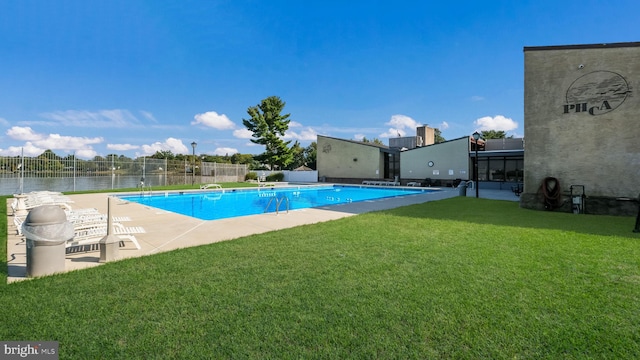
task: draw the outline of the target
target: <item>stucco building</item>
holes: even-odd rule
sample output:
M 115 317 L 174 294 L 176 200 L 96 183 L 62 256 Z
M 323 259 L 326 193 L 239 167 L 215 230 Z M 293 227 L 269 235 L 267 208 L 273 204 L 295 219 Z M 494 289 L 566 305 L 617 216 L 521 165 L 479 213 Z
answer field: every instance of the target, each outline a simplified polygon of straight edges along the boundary
M 427 146 L 418 146 L 406 147 L 420 142 L 421 135 L 434 132 L 422 131 L 425 127 L 419 127 L 415 139 L 405 138 L 389 139 L 392 146 L 321 136 L 317 138 L 318 149 L 317 168 L 320 181 L 343 183 L 360 183 L 365 180 L 398 180 L 401 184 L 418 183 L 422 186 L 456 186 L 460 181 L 474 180 L 475 140 L 467 136 L 439 143 L 433 143 L 432 135 L 426 139 Z M 478 140 L 478 178 L 482 189 L 508 189 L 523 181 L 523 139 L 518 139 Z
M 545 198 L 558 182 L 561 199 L 554 207 L 561 211 L 572 211 L 571 188 L 581 194 L 584 188 L 584 209 L 586 213 L 599 214 L 636 214 L 638 205 L 628 199 L 637 199 L 640 189 L 640 99 L 635 93 L 635 88 L 640 80 L 640 42 L 606 44 L 529 47 L 524 47 L 524 125 L 526 137 L 526 154 L 524 158 L 524 192 L 521 196 L 521 206 L 526 208 L 545 209 Z

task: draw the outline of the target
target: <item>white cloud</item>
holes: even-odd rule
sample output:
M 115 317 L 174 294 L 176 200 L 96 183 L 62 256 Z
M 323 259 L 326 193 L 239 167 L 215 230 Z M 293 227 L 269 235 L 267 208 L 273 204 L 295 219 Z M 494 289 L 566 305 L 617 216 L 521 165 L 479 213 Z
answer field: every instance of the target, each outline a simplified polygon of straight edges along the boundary
M 116 109 L 110 110 L 100 110 L 96 112 L 81 110 L 74 110 L 58 111 L 39 114 L 43 117 L 58 122 L 64 126 L 105 128 L 106 127 L 112 128 L 114 127 L 119 128 L 137 126 L 139 122 L 137 118 L 131 114 L 128 110 Z
M 6 149 L 0 149 L 0 155 L 5 156 L 19 156 L 23 154 L 28 157 L 33 157 L 37 156 L 41 154 L 46 150 L 33 145 L 31 142 L 27 142 L 24 146 L 11 146 Z
M 475 95 L 471 97 L 471 101 L 477 102 L 478 101 L 483 101 L 485 98 L 481 96 Z
M 107 144 L 106 147 L 107 149 L 117 151 L 125 151 L 132 150 L 140 148 L 141 147 L 137 145 L 125 144 Z
M 0 119 L 0 126 L 8 126 L 10 125 L 9 121 L 5 120 L 7 119 L 1 118 Z
M 98 155 L 97 152 L 92 149 L 82 149 L 76 151 L 75 154 L 76 157 L 86 159 L 92 159 L 96 156 Z
M 385 123 L 385 125 L 390 125 L 396 128 L 401 129 L 407 128 L 414 129 L 422 125 L 410 117 L 403 115 L 398 115 L 400 114 L 396 115 L 393 115 L 390 120 L 389 122 Z
M 223 156 L 228 155 L 232 155 L 239 152 L 237 149 L 233 148 L 222 147 L 220 148 L 216 148 L 214 152 L 214 155 L 218 155 Z
M 175 154 L 190 154 L 190 149 L 183 144 L 181 140 L 173 138 L 168 138 L 163 142 L 156 142 L 152 144 L 148 145 L 142 145 L 140 148 L 142 149 L 142 153 L 137 155 L 139 156 L 152 155 L 159 151 L 164 151 L 168 150 Z
M 6 134 L 13 139 L 17 140 L 26 141 L 34 141 L 42 139 L 44 135 L 35 133 L 30 127 L 24 127 L 14 126 L 7 130 Z
M 355 134 L 353 138 L 353 139 L 357 141 L 361 141 L 367 136 L 363 134 L 358 133 L 360 134 Z
M 214 111 L 210 111 L 200 114 L 196 114 L 194 117 L 195 121 L 191 121 L 191 125 L 196 125 L 201 124 L 205 126 L 214 128 L 220 130 L 226 130 L 235 129 L 235 124 L 224 114 L 219 114 Z
M 157 121 L 151 112 L 141 110 L 140 112 L 143 116 L 144 117 L 149 120 L 155 123 L 157 123 Z
M 378 136 L 382 138 L 396 137 L 400 136 L 401 137 L 406 135 L 408 129 L 414 132 L 417 127 L 422 125 L 410 117 L 403 115 L 398 114 L 392 116 L 389 122 L 385 123 L 385 125 L 393 126 L 385 132 Z
M 243 129 L 238 129 L 233 131 L 233 136 L 237 138 L 244 139 L 249 139 L 253 137 L 253 133 L 249 130 L 245 128 Z
M 33 156 L 34 151 L 36 156 L 48 149 L 53 150 L 75 150 L 78 157 L 83 157 L 78 153 L 89 154 L 96 154 L 91 145 L 101 143 L 104 141 L 102 137 L 89 138 L 85 137 L 65 136 L 58 134 L 43 134 L 34 132 L 30 127 L 23 127 L 15 126 L 7 130 L 6 134 L 13 139 L 23 141 L 27 141 L 23 147 L 11 147 L 18 149 L 25 148 L 25 155 Z M 16 150 L 10 150 L 15 152 Z
M 104 141 L 103 138 L 98 137 L 94 138 L 80 137 L 67 136 L 63 136 L 58 134 L 50 134 L 46 138 L 33 142 L 39 146 L 48 149 L 80 150 L 84 150 L 92 148 L 88 145 L 101 143 Z
M 442 131 L 443 130 L 445 130 L 449 128 L 449 124 L 445 121 L 443 121 L 438 127 L 438 129 Z
M 390 128 L 385 132 L 380 134 L 379 137 L 384 138 L 399 137 L 403 137 L 407 134 L 404 130 L 396 128 Z
M 510 131 L 515 129 L 519 126 L 515 121 L 502 115 L 497 115 L 493 117 L 487 116 L 478 119 L 473 123 L 480 128 L 477 130 L 484 131 L 492 130 L 499 131 Z
M 288 130 L 285 134 L 284 138 L 287 139 L 293 139 L 303 141 L 313 141 L 317 140 L 317 136 L 318 134 L 313 128 L 309 127 L 306 127 L 308 128 L 301 130 L 303 131 L 296 132 Z M 301 127 L 301 125 L 298 126 Z

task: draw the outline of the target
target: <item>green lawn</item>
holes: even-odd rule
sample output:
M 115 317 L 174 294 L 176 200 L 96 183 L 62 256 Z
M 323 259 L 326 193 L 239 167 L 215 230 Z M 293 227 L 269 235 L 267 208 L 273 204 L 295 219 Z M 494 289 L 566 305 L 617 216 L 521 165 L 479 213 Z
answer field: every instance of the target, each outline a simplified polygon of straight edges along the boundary
M 100 267 L 0 286 L 0 340 L 59 340 L 61 359 L 154 359 L 218 358 L 433 359 L 603 359 L 640 358 L 640 235 L 632 232 L 636 218 L 580 215 L 519 209 L 518 203 L 459 197 L 268 233 L 220 243 L 107 264 Z M 6 236 L 2 237 L 2 259 L 6 259 Z M 0 214 L 0 226 L 6 223 L 5 214 Z M 6 281 L 6 263 L 2 267 Z

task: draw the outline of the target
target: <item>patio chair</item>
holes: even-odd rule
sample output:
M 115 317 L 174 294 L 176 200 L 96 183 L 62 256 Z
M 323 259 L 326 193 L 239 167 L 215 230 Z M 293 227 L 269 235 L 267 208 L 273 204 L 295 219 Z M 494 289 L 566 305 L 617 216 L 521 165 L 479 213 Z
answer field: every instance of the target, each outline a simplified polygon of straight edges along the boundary
M 11 205 L 12 210 L 14 215 L 25 216 L 29 210 L 42 205 L 56 205 L 61 207 L 66 210 L 71 210 L 71 206 L 69 204 L 74 202 L 70 198 L 59 193 L 47 192 L 32 192 L 30 193 L 13 195 L 15 198 Z
M 204 184 L 200 186 L 200 189 L 207 189 L 211 188 L 222 189 L 222 186 L 218 184 L 214 183 L 209 183 L 211 184 Z
M 74 238 L 67 241 L 66 248 L 79 246 L 96 244 L 107 235 L 107 227 L 106 223 L 101 223 L 94 226 L 85 225 L 87 226 L 76 228 Z M 113 223 L 113 229 L 112 234 L 117 236 L 123 240 L 128 240 L 133 243 L 136 248 L 140 251 L 141 247 L 134 235 L 135 234 L 146 233 L 145 229 L 141 227 L 130 226 L 126 227 L 119 223 Z

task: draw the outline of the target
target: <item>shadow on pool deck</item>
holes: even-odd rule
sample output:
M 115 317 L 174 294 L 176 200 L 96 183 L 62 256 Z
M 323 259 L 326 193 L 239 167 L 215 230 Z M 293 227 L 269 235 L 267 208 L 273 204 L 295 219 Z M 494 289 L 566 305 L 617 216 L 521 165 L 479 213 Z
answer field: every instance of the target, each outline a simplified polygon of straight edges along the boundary
M 305 209 L 295 210 L 278 214 L 272 213 L 217 220 L 202 220 L 115 198 L 111 203 L 111 216 L 128 216 L 133 220 L 125 225 L 145 227 L 146 233 L 135 235 L 141 247 L 139 251 L 129 242 L 125 242 L 126 246 L 118 251 L 121 259 L 142 256 L 182 248 L 208 244 L 291 227 L 328 221 L 363 213 L 438 200 L 459 196 L 458 189 L 445 188 L 441 191 L 401 197 Z M 7 261 L 8 282 L 26 279 L 26 241 L 16 233 L 11 214 L 8 220 Z M 93 194 L 71 195 L 74 209 L 89 208 L 96 208 L 102 213 L 107 213 L 109 193 Z M 65 272 L 99 265 L 99 250 L 66 255 Z M 517 201 L 517 197 L 510 191 L 481 191 L 481 197 L 486 198 Z M 467 196 L 471 196 L 469 190 Z

